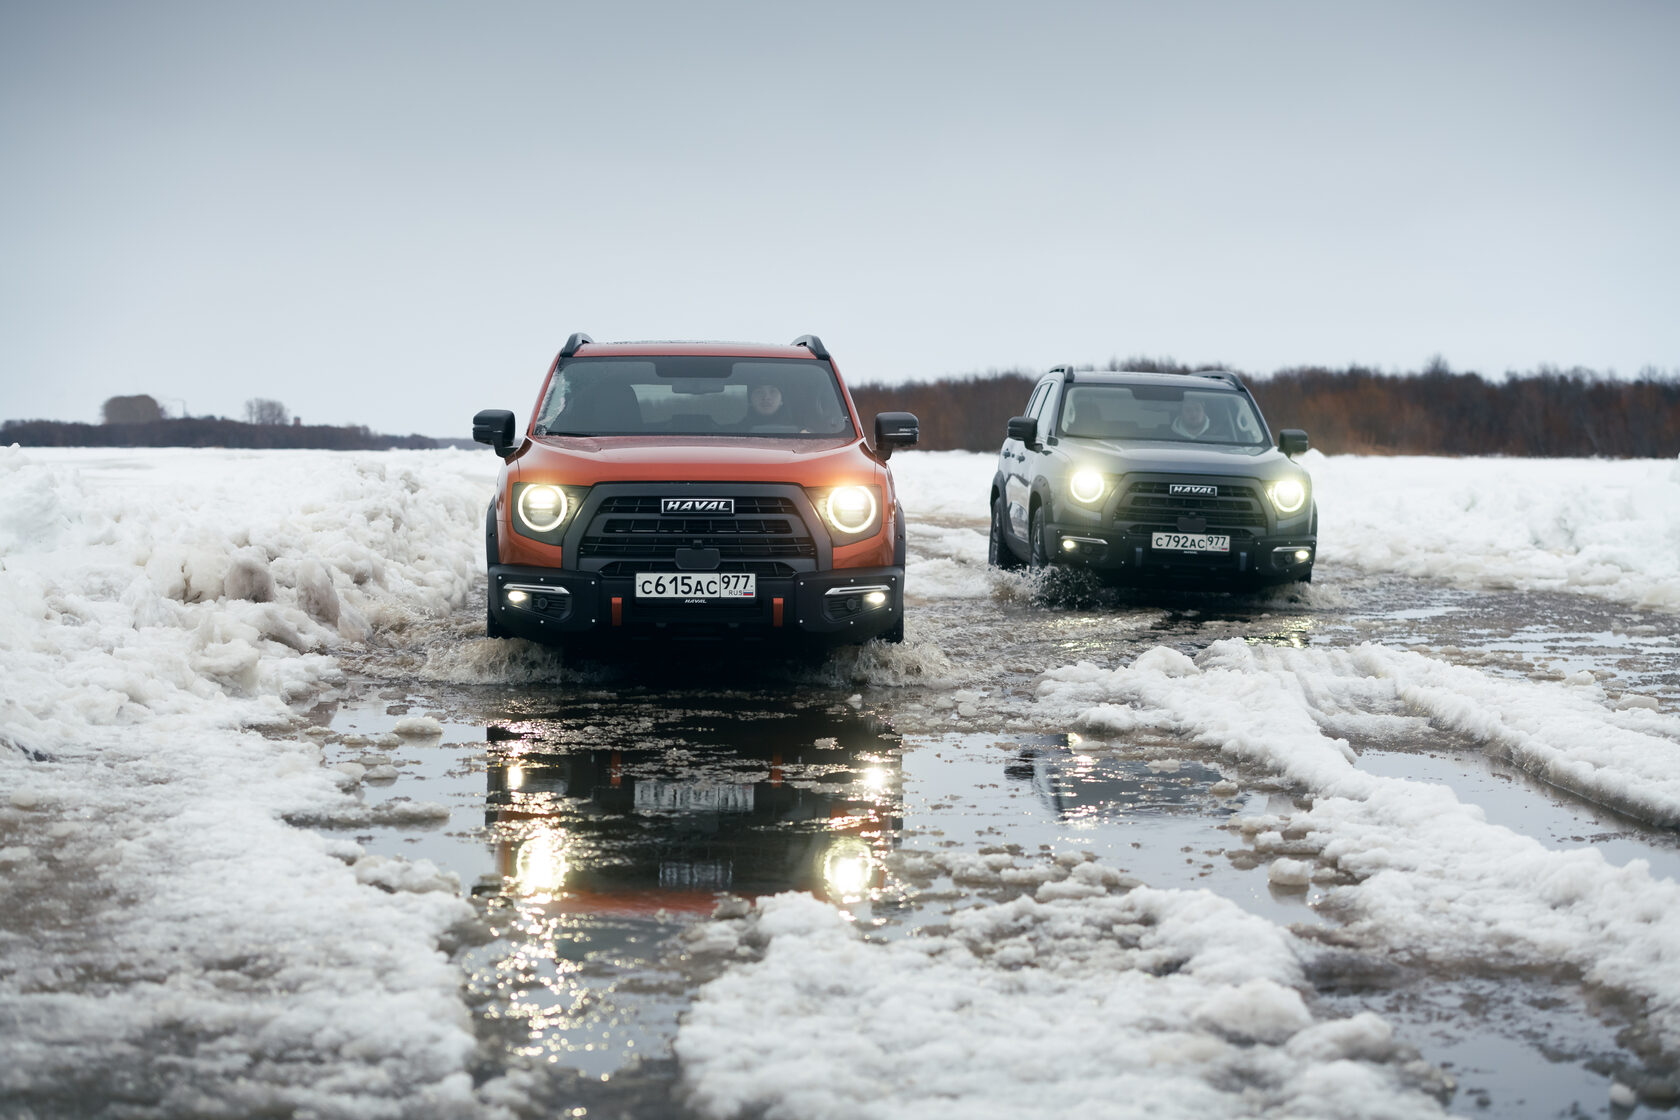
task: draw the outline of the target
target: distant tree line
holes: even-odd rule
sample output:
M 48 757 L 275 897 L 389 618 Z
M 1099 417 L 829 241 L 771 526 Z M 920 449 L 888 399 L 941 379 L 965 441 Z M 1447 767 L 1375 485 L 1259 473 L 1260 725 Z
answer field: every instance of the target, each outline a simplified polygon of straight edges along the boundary
M 8 420 L 0 425 L 0 446 L 18 444 L 28 447 L 74 446 L 103 447 L 193 447 L 327 449 L 338 450 L 425 449 L 454 445 L 459 441 L 439 440 L 420 435 L 401 436 L 376 433 L 365 426 L 289 425 L 257 425 L 225 418 L 191 417 L 140 423 L 94 424 L 40 420 Z
M 1553 457 L 1670 458 L 1680 454 L 1680 379 L 1650 371 L 1633 380 L 1612 379 L 1588 370 L 1543 369 L 1494 382 L 1473 373 L 1455 372 L 1438 360 L 1417 373 L 1385 373 L 1364 368 L 1297 367 L 1258 377 L 1242 374 L 1272 429 L 1305 428 L 1314 446 L 1327 453 L 1475 455 Z M 866 424 L 877 411 L 905 410 L 919 415 L 923 449 L 995 450 L 1001 444 L 1007 419 L 1022 412 L 1040 372 L 1020 370 L 995 371 L 908 385 L 857 385 L 851 391 Z M 1220 367 L 1184 365 L 1165 359 L 1110 360 L 1108 368 L 1177 373 Z
M 167 417 L 154 397 L 143 394 L 108 398 L 100 409 L 104 422 L 98 425 L 42 420 L 8 420 L 0 425 L 0 445 L 124 447 L 204 447 L 372 450 L 397 448 L 422 449 L 458 445 L 461 441 L 434 439 L 419 435 L 399 436 L 375 433 L 364 426 L 305 425 L 277 401 L 257 397 L 245 403 L 246 422 L 216 417 Z

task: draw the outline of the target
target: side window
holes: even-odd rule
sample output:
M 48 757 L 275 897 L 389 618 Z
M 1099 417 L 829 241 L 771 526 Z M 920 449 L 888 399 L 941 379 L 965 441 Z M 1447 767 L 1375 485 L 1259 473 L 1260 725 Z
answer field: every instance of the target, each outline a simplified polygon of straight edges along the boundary
M 1038 422 L 1038 442 L 1043 446 L 1054 433 L 1057 405 L 1060 395 L 1060 387 L 1055 381 L 1046 385 L 1046 391 L 1039 401 L 1039 412 L 1034 414 Z
M 1049 388 L 1049 383 L 1042 383 L 1036 386 L 1022 415 L 1035 419 L 1039 419 L 1045 397 Z

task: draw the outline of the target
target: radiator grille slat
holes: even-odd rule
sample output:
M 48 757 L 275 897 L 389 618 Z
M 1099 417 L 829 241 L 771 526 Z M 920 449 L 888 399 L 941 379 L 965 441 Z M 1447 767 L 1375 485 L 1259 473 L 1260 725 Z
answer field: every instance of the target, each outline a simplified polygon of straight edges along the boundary
M 734 515 L 662 515 L 660 495 L 614 495 L 603 500 L 586 528 L 579 550 L 581 558 L 613 561 L 613 569 L 626 562 L 647 566 L 635 570 L 662 570 L 673 565 L 679 549 L 717 549 L 722 570 L 755 570 L 767 575 L 778 574 L 784 560 L 815 560 L 818 556 L 817 545 L 792 499 L 779 496 L 733 496 Z
M 1115 512 L 1115 522 L 1133 522 L 1172 529 L 1180 517 L 1202 517 L 1209 529 L 1253 528 L 1264 530 L 1268 522 L 1257 492 L 1246 486 L 1220 484 L 1216 496 L 1170 494 L 1169 482 L 1141 481 L 1130 485 Z

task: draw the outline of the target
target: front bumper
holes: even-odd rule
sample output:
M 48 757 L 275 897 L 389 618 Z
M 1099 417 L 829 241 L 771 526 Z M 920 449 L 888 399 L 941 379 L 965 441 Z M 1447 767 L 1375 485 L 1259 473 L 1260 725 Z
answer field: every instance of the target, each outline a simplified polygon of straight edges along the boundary
M 497 564 L 489 567 L 488 591 L 492 616 L 504 631 L 533 639 L 554 641 L 587 635 L 591 638 L 633 637 L 774 639 L 806 637 L 835 644 L 860 643 L 899 627 L 903 618 L 903 567 L 838 569 L 776 577 L 758 575 L 755 598 L 743 601 L 698 603 L 667 600 L 637 600 L 634 576 L 610 576 L 562 569 Z
M 1112 489 L 1100 509 L 1082 508 L 1073 502 L 1059 503 L 1047 531 L 1046 546 L 1054 562 L 1095 569 L 1117 579 L 1130 581 L 1259 584 L 1309 579 L 1316 556 L 1317 514 L 1315 503 L 1292 515 L 1280 515 L 1267 501 L 1264 479 L 1242 475 L 1141 473 L 1127 474 L 1122 484 Z M 1154 546 L 1157 533 L 1176 540 L 1217 536 L 1228 537 L 1228 550 L 1216 552 Z
M 1196 552 L 1152 547 L 1153 529 L 1132 531 L 1084 525 L 1051 524 L 1048 545 L 1055 563 L 1095 569 L 1107 574 L 1138 579 L 1248 582 L 1282 582 L 1303 579 L 1310 575 L 1316 556 L 1316 535 L 1272 535 L 1224 529 L 1204 530 L 1231 537 L 1229 552 Z

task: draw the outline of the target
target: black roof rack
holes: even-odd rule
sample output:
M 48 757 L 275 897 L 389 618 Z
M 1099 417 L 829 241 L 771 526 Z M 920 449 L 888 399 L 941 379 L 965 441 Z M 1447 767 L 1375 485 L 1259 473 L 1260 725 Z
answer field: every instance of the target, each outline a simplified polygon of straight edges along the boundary
M 795 339 L 791 345 L 798 347 L 804 347 L 810 350 L 814 357 L 827 360 L 831 357 L 830 353 L 819 338 L 813 334 L 806 334 Z
M 595 341 L 588 335 L 581 332 L 575 332 L 569 336 L 560 353 L 560 358 L 569 358 L 575 355 L 579 348 L 585 344 L 591 344 Z
M 1215 370 L 1193 370 L 1191 376 L 1196 376 L 1219 380 L 1238 388 L 1244 388 L 1242 381 L 1236 374 L 1229 371 Z

